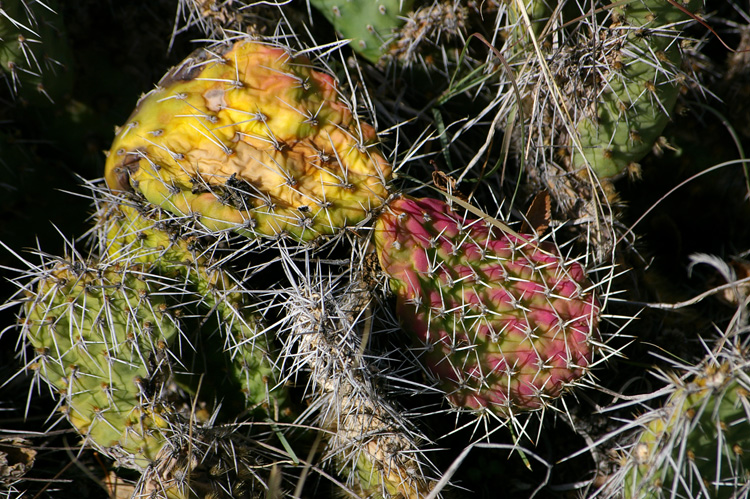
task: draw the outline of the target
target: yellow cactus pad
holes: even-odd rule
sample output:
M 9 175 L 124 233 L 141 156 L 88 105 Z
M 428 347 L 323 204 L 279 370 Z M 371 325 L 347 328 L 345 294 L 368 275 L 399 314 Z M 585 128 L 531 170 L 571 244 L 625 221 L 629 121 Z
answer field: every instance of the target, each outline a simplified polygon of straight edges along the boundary
M 313 69 L 307 57 L 293 57 L 281 48 L 244 40 L 198 51 L 163 77 L 156 89 L 142 97 L 126 125 L 120 128 L 107 158 L 105 178 L 112 191 L 139 191 L 151 202 L 179 216 L 196 216 L 210 231 L 233 230 L 249 236 L 290 236 L 299 241 L 309 241 L 359 223 L 384 202 L 392 169 L 377 148 L 377 135 L 370 125 L 360 122 L 340 97 L 333 77 Z

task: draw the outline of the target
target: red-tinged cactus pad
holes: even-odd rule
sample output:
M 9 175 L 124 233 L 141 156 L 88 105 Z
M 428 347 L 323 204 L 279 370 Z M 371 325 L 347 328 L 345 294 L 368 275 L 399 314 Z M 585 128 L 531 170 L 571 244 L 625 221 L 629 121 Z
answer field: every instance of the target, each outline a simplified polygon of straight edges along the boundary
M 584 376 L 594 360 L 599 308 L 583 269 L 578 263 L 565 261 L 551 245 L 539 244 L 530 236 L 521 238 L 507 234 L 481 220 L 471 220 L 453 212 L 447 203 L 433 199 L 414 199 L 403 197 L 393 202 L 377 221 L 374 236 L 381 265 L 391 279 L 391 287 L 397 297 L 398 315 L 405 329 L 411 332 L 424 352 L 421 358 L 455 406 L 472 409 L 485 408 L 502 417 L 508 417 L 517 412 L 543 408 L 565 388 Z
M 388 194 L 386 186 L 391 177 L 391 168 L 378 150 L 375 130 L 357 117 L 341 97 L 333 77 L 312 69 L 310 60 L 302 56 L 293 57 L 284 49 L 243 39 L 232 45 L 222 45 L 198 51 L 161 79 L 157 88 L 143 97 L 126 124 L 118 132 L 107 159 L 105 177 L 111 190 L 142 192 L 148 201 L 179 215 L 197 216 L 210 231 L 231 229 L 250 236 L 290 236 L 299 241 L 309 241 L 321 235 L 337 234 L 342 228 L 363 222 Z

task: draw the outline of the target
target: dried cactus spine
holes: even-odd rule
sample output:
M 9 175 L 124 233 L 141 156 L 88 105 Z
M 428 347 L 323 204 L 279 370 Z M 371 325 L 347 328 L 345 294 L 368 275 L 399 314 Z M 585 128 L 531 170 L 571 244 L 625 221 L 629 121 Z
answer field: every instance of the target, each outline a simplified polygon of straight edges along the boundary
M 328 457 L 352 490 L 362 497 L 415 499 L 425 497 L 435 482 L 433 469 L 424 457 L 423 448 L 427 441 L 401 413 L 398 406 L 383 393 L 376 377 L 365 362 L 358 332 L 363 318 L 369 315 L 368 308 L 373 304 L 372 285 L 359 268 L 344 291 L 318 284 L 307 285 L 288 300 L 289 334 L 286 349 L 294 352 L 295 365 L 290 371 L 310 370 L 310 404 L 321 415 L 318 424 L 328 435 Z M 305 282 L 312 276 L 304 275 Z
M 390 278 L 391 287 L 397 298 L 397 310 L 404 327 L 413 335 L 429 373 L 445 391 L 448 399 L 454 406 L 482 412 L 486 410 L 505 419 L 515 413 L 543 408 L 586 373 L 593 362 L 596 349 L 599 306 L 591 291 L 592 286 L 578 263 L 565 261 L 552 247 L 506 234 L 498 234 L 497 229 L 479 220 L 471 220 L 452 212 L 448 204 L 439 200 L 402 197 L 392 202 L 377 221 L 374 230 L 375 243 L 382 268 Z
M 394 34 L 394 40 L 388 47 L 388 56 L 406 67 L 417 64 L 423 64 L 432 70 L 435 66 L 435 60 L 441 60 L 444 49 L 448 53 L 456 51 L 446 43 L 454 39 L 464 43 L 470 10 L 463 2 L 454 2 L 450 0 L 445 0 L 440 2 L 416 6 L 414 10 L 406 15 L 405 21 Z
M 107 160 L 105 176 L 111 189 L 118 191 L 137 190 L 150 202 L 179 215 L 195 216 L 211 231 L 233 230 L 251 237 L 274 237 L 289 236 L 298 241 L 310 241 L 322 235 L 335 234 L 368 218 L 386 197 L 391 168 L 377 149 L 375 129 L 356 118 L 353 110 L 343 100 L 332 77 L 312 68 L 306 57 L 292 57 L 282 48 L 244 40 L 231 45 L 222 45 L 196 53 L 166 75 L 155 90 L 143 97 L 126 125 L 119 130 Z

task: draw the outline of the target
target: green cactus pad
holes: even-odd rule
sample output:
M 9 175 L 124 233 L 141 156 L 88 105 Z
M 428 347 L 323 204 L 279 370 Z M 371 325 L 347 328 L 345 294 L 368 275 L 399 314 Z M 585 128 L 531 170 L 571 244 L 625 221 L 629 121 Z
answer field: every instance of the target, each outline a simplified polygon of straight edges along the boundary
M 668 123 L 679 93 L 679 82 L 677 76 L 681 62 L 680 43 L 680 23 L 689 18 L 685 13 L 664 0 L 636 0 L 614 8 L 612 12 L 612 21 L 602 34 L 620 47 L 610 55 L 609 70 L 601 83 L 601 94 L 597 100 L 595 109 L 589 115 L 578 122 L 577 129 L 583 152 L 576 150 L 572 158 L 573 168 L 580 168 L 588 162 L 599 179 L 613 177 L 627 170 L 628 166 L 641 160 L 650 150 Z M 700 3 L 694 0 L 686 7 L 694 11 Z
M 56 390 L 65 402 L 64 413 L 86 441 L 131 467 L 144 468 L 155 460 L 169 433 L 169 424 L 163 413 L 169 409 L 161 403 L 159 394 L 169 372 L 168 346 L 179 333 L 178 327 L 157 287 L 136 267 L 105 266 L 90 268 L 71 262 L 62 262 L 41 281 L 38 289 L 30 298 L 25 308 L 24 331 L 37 355 L 32 367 Z
M 663 408 L 644 416 L 645 426 L 631 450 L 625 467 L 624 482 L 625 498 L 653 498 L 680 497 L 702 497 L 720 499 L 735 497 L 737 492 L 750 486 L 750 396 L 750 386 L 741 366 L 724 363 L 718 366 L 709 365 L 691 381 L 686 383 L 675 379 L 675 390 Z
M 293 416 L 286 388 L 279 384 L 279 372 L 273 361 L 273 347 L 264 333 L 264 322 L 248 301 L 248 294 L 239 292 L 228 272 L 219 267 L 213 267 L 194 239 L 180 237 L 178 228 L 159 216 L 159 210 L 148 211 L 145 207 L 130 205 L 120 199 L 121 203 L 107 206 L 104 226 L 106 249 L 111 259 L 142 264 L 152 273 L 186 282 L 186 291 L 199 300 L 200 315 L 206 312 L 215 312 L 221 334 L 218 342 L 209 338 L 202 339 L 203 343 L 213 343 L 216 354 L 206 359 L 209 364 L 225 373 L 228 379 L 215 376 L 213 380 L 227 403 L 238 394 L 244 394 L 244 405 L 259 415 L 288 421 Z M 201 328 L 207 330 L 209 322 Z M 229 393 L 236 388 L 237 394 Z M 227 370 L 225 361 L 230 362 Z
M 388 47 L 394 32 L 404 23 L 403 18 L 411 9 L 414 0 L 311 0 L 311 4 L 319 10 L 344 37 L 352 39 L 352 47 L 363 56 L 372 62 L 378 62 L 383 55 L 388 53 Z

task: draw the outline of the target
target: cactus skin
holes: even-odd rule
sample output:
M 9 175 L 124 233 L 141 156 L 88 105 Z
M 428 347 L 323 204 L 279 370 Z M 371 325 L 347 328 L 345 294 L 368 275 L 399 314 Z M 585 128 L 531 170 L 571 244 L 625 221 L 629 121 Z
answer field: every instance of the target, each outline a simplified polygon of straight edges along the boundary
M 738 363 L 726 360 L 718 365 L 708 364 L 688 383 L 674 377 L 674 390 L 663 408 L 642 416 L 644 427 L 631 451 L 624 469 L 624 496 L 630 498 L 652 498 L 671 497 L 674 491 L 677 497 L 704 497 L 717 499 L 735 497 L 739 490 L 747 491 L 750 486 L 750 424 L 750 386 L 747 381 L 746 362 Z
M 154 461 L 167 440 L 169 425 L 165 414 L 170 409 L 159 401 L 167 360 L 166 349 L 179 333 L 176 322 L 169 314 L 165 299 L 137 268 L 111 267 L 87 268 L 69 262 L 60 264 L 40 282 L 39 288 L 25 307 L 24 331 L 37 355 L 31 367 L 62 396 L 66 405 L 62 410 L 81 435 L 105 454 L 115 458 L 128 467 L 143 469 Z
M 105 176 L 110 189 L 117 191 L 136 190 L 152 203 L 179 215 L 196 215 L 209 231 L 233 230 L 251 237 L 288 235 L 298 241 L 311 241 L 319 236 L 339 233 L 344 227 L 361 223 L 385 198 L 392 169 L 375 147 L 376 135 L 372 127 L 356 120 L 350 108 L 340 99 L 333 78 L 310 68 L 310 61 L 303 57 L 292 57 L 282 49 L 249 41 L 240 41 L 232 46 L 222 45 L 196 53 L 166 75 L 155 90 L 143 97 L 126 125 L 119 130 L 107 159 Z
M 225 346 L 218 346 L 229 352 L 228 384 L 244 395 L 244 405 L 256 415 L 289 421 L 293 414 L 286 388 L 278 384 L 279 374 L 271 356 L 273 348 L 262 333 L 264 326 L 262 318 L 247 304 L 247 295 L 231 289 L 235 285 L 226 271 L 219 267 L 212 268 L 209 261 L 189 239 L 179 237 L 177 230 L 159 217 L 157 212 L 148 213 L 145 208 L 131 205 L 120 199 L 120 203 L 107 205 L 101 210 L 107 252 L 110 258 L 142 264 L 152 274 L 160 274 L 166 277 L 186 280 L 190 292 L 201 299 L 202 308 L 215 312 L 225 335 Z M 227 393 L 227 386 L 219 386 L 225 397 L 231 400 L 234 394 Z M 208 358 L 218 367 L 222 364 L 215 359 Z M 224 385 L 224 380 L 214 379 L 215 384 Z
M 371 62 L 377 63 L 383 55 L 388 53 L 393 36 L 393 32 L 404 24 L 403 18 L 412 8 L 413 0 L 311 0 L 311 4 L 319 10 L 344 37 L 353 39 L 352 48 Z
M 598 304 L 588 290 L 590 286 L 579 263 L 566 262 L 550 247 L 520 240 L 508 234 L 496 235 L 495 229 L 478 220 L 469 220 L 453 213 L 445 202 L 432 199 L 417 200 L 404 197 L 392 202 L 375 224 L 374 237 L 381 266 L 390 277 L 391 288 L 396 295 L 399 318 L 424 350 L 422 359 L 453 405 L 474 410 L 487 409 L 498 416 L 507 418 L 518 412 L 543 408 L 565 388 L 584 375 L 592 363 L 595 350 L 593 343 L 597 338 Z
M 398 450 L 405 454 L 404 450 L 413 449 L 413 443 L 404 438 L 389 434 L 386 438 L 380 437 L 379 441 L 373 439 L 359 453 L 353 470 L 346 466 L 342 469 L 342 475 L 349 475 L 350 480 L 354 482 L 355 488 L 361 496 L 375 499 L 384 498 L 420 499 L 428 494 L 431 486 L 427 478 L 420 476 L 418 466 L 413 462 L 406 466 L 404 457 L 395 455 L 386 447 L 381 447 L 380 444 L 388 444 L 395 445 Z
M 679 23 L 688 19 L 687 15 L 664 0 L 636 0 L 612 9 L 613 21 L 605 32 L 607 36 L 624 39 L 616 41 L 622 47 L 610 55 L 609 70 L 601 84 L 602 93 L 596 104 L 595 116 L 589 116 L 578 122 L 577 129 L 583 150 L 573 153 L 572 164 L 574 169 L 582 167 L 588 162 L 599 179 L 613 177 L 627 170 L 628 166 L 641 160 L 650 150 L 670 120 L 669 114 L 675 106 L 679 91 L 676 75 L 681 63 L 679 40 Z M 691 0 L 685 7 L 692 11 L 696 11 L 701 2 Z
M 67 69 L 71 60 L 70 48 L 67 43 L 63 20 L 58 13 L 58 3 L 53 0 L 36 1 L 16 0 L 2 1 L 0 20 L 0 75 L 9 80 L 8 85 L 14 95 L 35 102 L 48 102 L 58 100 L 64 93 L 69 91 L 72 84 L 71 74 Z

